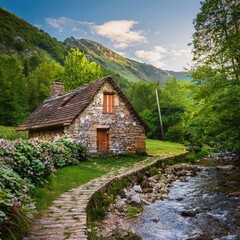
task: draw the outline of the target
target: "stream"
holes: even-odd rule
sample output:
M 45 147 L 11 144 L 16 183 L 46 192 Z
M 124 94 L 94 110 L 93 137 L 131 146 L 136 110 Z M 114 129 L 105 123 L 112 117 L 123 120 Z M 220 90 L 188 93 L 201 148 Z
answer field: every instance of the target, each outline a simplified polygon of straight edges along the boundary
M 169 192 L 168 199 L 156 202 L 144 208 L 143 214 L 138 219 L 134 227 L 137 233 L 141 236 L 143 240 L 240 240 L 240 169 L 232 169 L 227 166 L 218 167 L 214 166 L 199 166 L 200 170 L 196 177 L 188 177 L 186 182 L 182 182 L 178 180 L 174 182 Z

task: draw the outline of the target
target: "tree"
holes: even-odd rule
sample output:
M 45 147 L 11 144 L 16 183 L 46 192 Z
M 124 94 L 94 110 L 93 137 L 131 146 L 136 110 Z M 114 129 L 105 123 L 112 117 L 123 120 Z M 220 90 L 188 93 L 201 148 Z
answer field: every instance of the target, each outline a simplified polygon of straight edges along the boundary
M 150 83 L 142 82 L 137 82 L 130 84 L 132 85 L 128 93 L 128 97 L 131 102 L 144 121 L 146 122 L 150 129 L 150 132 L 146 135 L 151 138 L 160 138 L 160 129 L 159 118 L 156 99 L 155 90 L 158 89 L 162 115 L 164 131 L 166 134 L 166 140 L 182 142 L 184 138 L 184 125 L 186 121 L 187 113 L 187 108 L 191 109 L 191 96 L 189 96 L 190 89 L 192 85 L 191 83 L 183 81 L 184 82 L 178 82 L 175 78 L 165 83 L 163 87 L 159 87 L 159 83 L 149 82 Z
M 29 108 L 30 112 L 34 111 L 46 98 L 50 96 L 50 84 L 53 82 L 58 81 L 62 81 L 63 67 L 59 64 L 54 61 L 50 62 L 44 62 L 39 65 L 29 76 L 28 78 L 29 100 Z
M 196 67 L 203 66 L 210 66 L 219 69 L 219 73 L 226 79 L 230 79 L 239 80 L 240 68 L 240 0 L 205 0 L 202 4 L 200 13 L 199 13 L 194 21 L 195 32 L 193 36 L 193 47 L 194 59 L 196 63 Z
M 64 77 L 63 79 L 67 90 L 71 90 L 76 88 L 84 84 L 88 83 L 104 76 L 105 72 L 101 66 L 94 62 L 89 62 L 87 58 L 84 53 L 80 52 L 77 48 L 70 50 L 64 62 Z
M 28 105 L 27 101 L 28 97 L 27 82 L 25 77 L 23 73 L 23 67 L 20 62 L 16 57 L 12 56 L 0 55 L 0 125 L 12 126 L 16 126 L 22 122 L 29 113 L 28 110 Z
M 195 31 L 193 38 L 193 49 L 195 65 L 190 72 L 194 78 L 196 84 L 195 89 L 195 98 L 197 106 L 189 125 L 189 128 L 193 138 L 197 142 L 204 142 L 224 149 L 235 150 L 240 150 L 240 123 L 239 119 L 240 105 L 240 40 L 240 0 L 205 0 L 202 4 L 201 10 L 194 21 Z

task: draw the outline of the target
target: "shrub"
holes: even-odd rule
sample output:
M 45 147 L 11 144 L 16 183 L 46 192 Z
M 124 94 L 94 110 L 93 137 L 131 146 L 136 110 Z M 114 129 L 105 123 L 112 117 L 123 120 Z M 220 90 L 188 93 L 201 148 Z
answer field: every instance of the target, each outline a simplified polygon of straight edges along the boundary
M 12 223 L 16 220 L 23 219 L 25 223 L 34 208 L 34 204 L 29 194 L 30 190 L 33 189 L 34 185 L 40 185 L 47 181 L 56 168 L 79 163 L 80 161 L 88 159 L 88 153 L 85 148 L 67 139 L 61 139 L 51 142 L 41 141 L 37 139 L 25 140 L 20 139 L 13 141 L 0 139 L 0 220 L 0 233 Z
M 27 179 L 23 179 L 15 172 L 9 167 L 1 163 L 0 174 L 1 177 L 0 182 L 0 233 L 7 230 L 4 228 L 10 223 L 11 223 L 15 220 L 22 219 L 26 220 L 32 212 L 34 208 L 34 203 L 29 195 L 29 191 L 34 187 Z
M 159 170 L 155 167 L 151 167 L 153 168 L 149 169 L 149 172 L 150 176 L 153 176 L 158 174 L 159 172 Z
M 6 140 L 0 139 L 0 158 L 11 168 L 18 173 L 20 177 L 24 178 L 28 178 L 32 183 L 39 185 L 43 184 L 51 175 L 55 170 L 57 168 L 69 165 L 73 165 L 79 163 L 79 162 L 88 158 L 88 154 L 86 149 L 78 144 L 77 144 L 66 139 L 60 139 L 56 141 L 50 142 L 42 141 L 37 139 L 25 140 L 19 139 L 13 142 Z
M 183 129 L 180 125 L 177 125 L 169 127 L 166 134 L 165 135 L 165 140 L 175 142 L 182 143 L 184 140 L 184 133 Z
M 0 138 L 2 138 L 10 140 L 18 139 L 19 138 L 26 139 L 28 138 L 28 134 L 27 131 L 20 131 L 22 132 L 18 131 L 17 133 L 16 128 L 17 127 L 10 127 L 4 126 L 0 126 Z

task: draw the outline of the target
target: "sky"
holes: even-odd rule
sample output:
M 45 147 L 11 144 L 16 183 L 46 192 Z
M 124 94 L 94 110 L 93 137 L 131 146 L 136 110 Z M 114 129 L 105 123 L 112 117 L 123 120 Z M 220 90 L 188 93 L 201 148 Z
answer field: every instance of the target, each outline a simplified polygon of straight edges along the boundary
M 166 70 L 181 71 L 191 66 L 192 55 L 190 43 L 194 32 L 193 20 L 200 10 L 200 0 L 0 0 L 0 5 L 9 11 L 33 25 L 43 30 L 59 40 L 62 41 L 72 36 L 78 39 L 84 38 L 92 40 L 100 43 L 125 57 L 141 62 L 144 62 Z

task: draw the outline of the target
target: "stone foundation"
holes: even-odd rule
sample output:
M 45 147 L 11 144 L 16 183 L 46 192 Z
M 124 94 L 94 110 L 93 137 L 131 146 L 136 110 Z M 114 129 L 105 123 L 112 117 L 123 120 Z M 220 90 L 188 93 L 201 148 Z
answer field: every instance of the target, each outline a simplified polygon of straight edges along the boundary
M 50 141 L 55 139 L 64 135 L 64 131 L 63 127 L 58 127 L 60 128 L 51 128 L 41 129 L 33 130 L 29 130 L 29 138 L 38 138 L 46 141 Z

